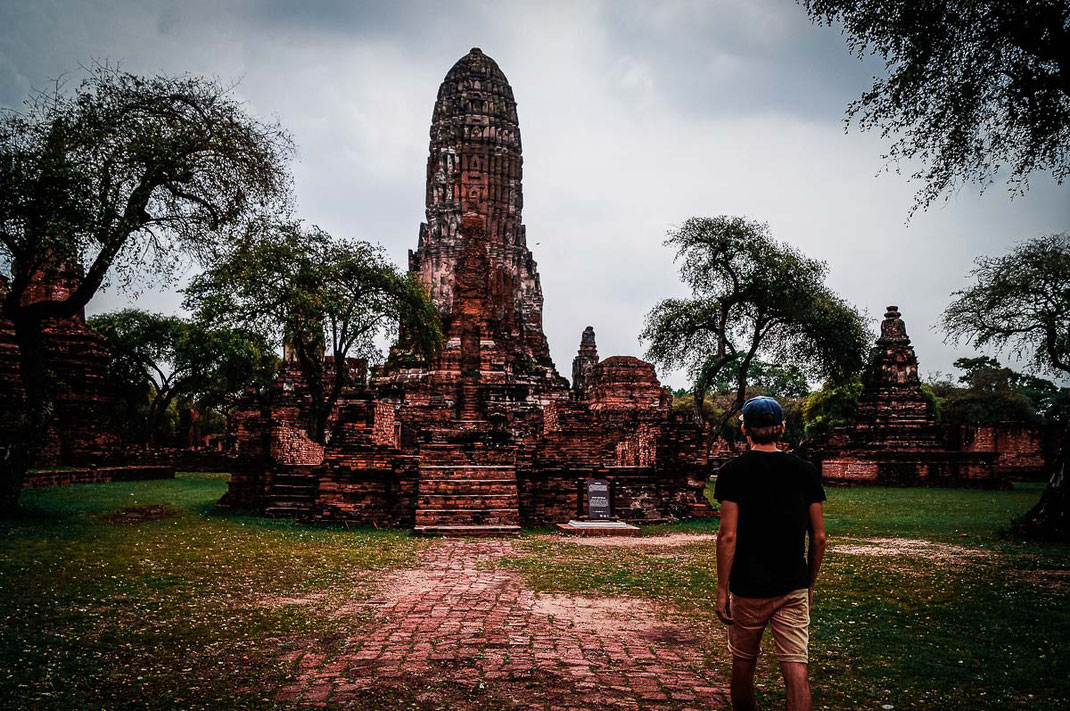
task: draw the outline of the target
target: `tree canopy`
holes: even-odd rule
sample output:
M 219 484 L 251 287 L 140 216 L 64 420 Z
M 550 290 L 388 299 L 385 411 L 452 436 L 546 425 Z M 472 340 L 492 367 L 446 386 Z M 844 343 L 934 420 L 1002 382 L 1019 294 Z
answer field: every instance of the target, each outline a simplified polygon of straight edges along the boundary
M 4 312 L 17 323 L 28 317 L 63 317 L 78 313 L 110 275 L 128 278 L 146 267 L 157 277 L 170 276 L 182 256 L 201 257 L 228 239 L 227 228 L 255 208 L 281 208 L 289 198 L 289 178 L 284 166 L 292 150 L 288 135 L 277 125 L 252 119 L 227 87 L 197 76 L 136 76 L 108 66 L 96 66 L 72 93 L 59 84 L 55 91 L 35 93 L 22 111 L 0 111 L 0 245 L 13 276 Z M 66 299 L 20 304 L 17 299 L 36 272 L 57 259 L 83 264 L 86 270 L 79 288 Z
M 114 377 L 130 391 L 149 391 L 150 397 L 142 428 L 142 440 L 148 442 L 158 430 L 161 418 L 176 396 L 198 401 L 205 407 L 221 406 L 232 400 L 249 384 L 267 382 L 277 367 L 277 358 L 262 335 L 246 330 L 211 326 L 201 321 L 132 309 L 127 309 L 93 317 L 88 324 L 106 338 L 111 356 L 110 369 Z
M 14 327 L 26 404 L 19 429 L 0 443 L 0 510 L 11 513 L 17 505 L 23 475 L 46 436 L 53 415 L 53 381 L 44 364 L 43 324 L 46 319 L 77 316 L 107 280 L 126 284 L 145 271 L 158 282 L 168 280 L 185 260 L 207 258 L 233 238 L 233 228 L 254 212 L 274 213 L 288 209 L 290 194 L 286 163 L 293 148 L 287 135 L 279 126 L 252 118 L 230 88 L 196 76 L 139 76 L 99 64 L 73 89 L 59 81 L 52 91 L 34 93 L 20 110 L 0 110 L 0 262 L 8 277 L 1 308 Z M 77 266 L 83 277 L 72 290 L 37 300 L 23 298 L 34 281 L 60 265 Z
M 811 393 L 806 374 L 800 367 L 794 364 L 780 365 L 756 358 L 749 365 L 747 376 L 748 385 L 765 395 L 779 399 L 802 398 Z M 734 392 L 738 382 L 738 370 L 736 361 L 720 371 L 709 387 L 713 392 Z
M 380 248 L 363 241 L 337 239 L 317 227 L 306 227 L 296 222 L 260 221 L 250 224 L 244 243 L 193 280 L 186 290 L 186 305 L 210 322 L 257 330 L 273 343 L 288 345 L 293 351 L 311 394 L 312 409 L 309 433 L 316 441 L 324 442 L 328 416 L 351 377 L 346 358 L 361 357 L 373 360 L 380 356 L 376 341 L 394 335 L 403 324 L 415 352 L 429 357 L 439 346 L 442 338 L 437 308 L 416 275 L 404 274 L 387 261 Z M 333 358 L 324 360 L 325 352 Z
M 1070 174 L 1070 3 L 1065 0 L 801 0 L 815 22 L 842 26 L 852 51 L 860 57 L 873 53 L 883 58 L 888 76 L 875 78 L 870 89 L 848 107 L 848 115 L 864 130 L 879 130 L 883 137 L 894 139 L 887 157 L 892 163 L 919 162 L 911 177 L 922 182 L 914 208 L 924 208 L 959 184 L 972 183 L 986 185 L 1004 174 L 1015 189 L 1025 190 L 1030 174 L 1047 171 L 1060 183 Z
M 969 357 L 955 360 L 954 366 L 963 371 L 956 384 L 948 380 L 934 380 L 928 384 L 939 400 L 941 421 L 954 424 L 993 424 L 1005 422 L 1018 422 L 1048 425 L 1060 419 L 1063 405 L 1059 387 L 1052 381 L 1032 375 L 1018 372 L 1000 364 L 998 360 L 988 356 Z
M 722 417 L 725 421 L 743 405 L 751 367 L 758 357 L 789 366 L 812 378 L 840 378 L 861 368 L 870 337 L 858 312 L 825 286 L 826 264 L 805 257 L 793 247 L 774 241 L 766 224 L 738 217 L 723 216 L 711 218 L 690 218 L 678 229 L 671 231 L 666 244 L 676 248 L 682 280 L 692 289 L 693 297 L 666 299 L 658 303 L 647 316 L 641 338 L 648 344 L 646 357 L 665 368 L 685 367 L 694 384 L 696 419 L 705 422 L 704 395 L 726 372 L 735 373 L 735 402 Z
M 943 314 L 942 324 L 951 341 L 964 341 L 978 348 L 989 346 L 1008 350 L 1017 357 L 1027 359 L 1037 371 L 1060 373 L 1064 379 L 1070 375 L 1070 278 L 1070 232 L 1036 238 L 1020 243 L 1003 256 L 978 258 L 971 274 L 972 285 L 951 295 L 953 299 Z M 1022 535 L 1070 539 L 1070 483 L 1066 478 L 1067 442 L 1070 437 L 1070 417 L 1064 425 L 1063 450 L 1048 487 L 1036 507 L 1016 522 L 1016 528 Z
M 953 342 L 964 341 L 979 349 L 989 346 L 1010 351 L 1014 356 L 1029 360 L 1038 371 L 1070 373 L 1070 280 L 1070 232 L 1035 238 L 1016 245 L 1008 254 L 997 257 L 980 257 L 970 274 L 973 284 L 965 289 L 954 292 L 952 301 L 943 313 L 942 326 Z

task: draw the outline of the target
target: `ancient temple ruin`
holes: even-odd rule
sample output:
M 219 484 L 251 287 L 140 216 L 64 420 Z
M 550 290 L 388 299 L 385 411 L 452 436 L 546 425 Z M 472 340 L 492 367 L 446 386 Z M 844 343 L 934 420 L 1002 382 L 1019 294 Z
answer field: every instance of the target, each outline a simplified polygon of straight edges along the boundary
M 670 413 L 671 396 L 658 382 L 653 366 L 630 356 L 598 360 L 593 327 L 583 333 L 572 386 L 556 372 L 542 327 L 543 298 L 536 262 L 528 247 L 523 222 L 521 138 L 512 88 L 495 62 L 475 48 L 451 68 L 439 90 L 432 117 L 427 175 L 426 216 L 408 266 L 426 285 L 443 318 L 444 348 L 429 364 L 413 356 L 403 330 L 384 365 L 375 369 L 367 384 L 349 390 L 339 404 L 326 448 L 309 441 L 301 429 L 299 387 L 290 368 L 262 402 L 251 403 L 233 419 L 240 457 L 254 464 L 234 474 L 224 504 L 255 507 L 279 515 L 365 524 L 411 526 L 424 533 L 490 533 L 518 531 L 521 524 L 560 522 L 584 515 L 586 481 L 596 478 L 609 480 L 614 514 L 628 520 L 663 521 L 711 512 L 703 494 L 707 465 L 702 431 Z
M 44 448 L 35 464 L 45 466 L 75 466 L 105 462 L 114 458 L 120 447 L 119 427 L 115 417 L 118 395 L 107 374 L 109 357 L 104 339 L 87 326 L 83 312 L 68 318 L 48 320 L 44 325 L 44 343 L 47 365 L 55 380 L 55 416 Z M 18 348 L 13 324 L 0 314 L 0 431 L 13 432 L 17 430 L 23 410 L 24 394 L 20 372 Z M 78 264 L 55 259 L 37 270 L 23 295 L 23 304 L 66 299 L 80 284 L 83 272 Z M 8 281 L 0 275 L 0 302 L 8 294 Z
M 823 478 L 832 483 L 897 485 L 940 485 L 998 487 L 1004 483 L 995 465 L 996 458 L 993 452 L 967 450 L 952 442 L 954 432 L 937 423 L 933 409 L 923 393 L 918 373 L 918 361 L 897 306 L 887 306 L 873 358 L 863 377 L 863 391 L 858 404 L 856 424 L 835 429 L 828 437 L 810 444 L 808 454 L 820 461 Z

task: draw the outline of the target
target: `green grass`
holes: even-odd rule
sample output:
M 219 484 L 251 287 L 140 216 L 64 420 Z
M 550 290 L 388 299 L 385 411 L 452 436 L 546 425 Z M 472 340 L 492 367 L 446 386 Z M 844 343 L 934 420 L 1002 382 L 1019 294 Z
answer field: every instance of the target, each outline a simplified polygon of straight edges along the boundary
M 918 537 L 967 544 L 995 544 L 1003 540 L 1011 519 L 1026 511 L 1034 505 L 1045 487 L 1044 483 L 1018 483 L 1011 491 L 962 489 L 916 488 L 829 487 L 826 491 L 829 499 L 825 506 L 826 527 L 830 535 L 861 537 L 896 536 Z M 643 535 L 659 535 L 671 531 L 700 533 L 717 531 L 717 519 L 701 519 L 677 524 L 644 527 Z
M 998 531 L 1037 500 L 1042 486 L 1027 485 L 1005 492 L 923 489 L 830 489 L 826 510 L 832 545 L 813 611 L 811 673 L 815 687 L 815 708 L 836 709 L 880 708 L 975 709 L 1049 709 L 1070 707 L 1070 679 L 1065 670 L 1070 651 L 1070 546 L 1036 546 L 1007 540 Z M 725 630 L 714 617 L 715 544 L 708 541 L 675 548 L 601 548 L 533 537 L 522 542 L 523 554 L 506 561 L 537 590 L 584 594 L 642 596 L 664 611 L 680 615 L 708 641 L 708 660 L 728 676 Z M 892 537 L 928 540 L 904 555 L 878 556 L 836 551 L 836 544 L 871 545 L 857 539 Z M 767 706 L 784 703 L 768 634 L 765 657 L 759 667 L 759 695 Z M 716 531 L 716 520 L 644 528 L 644 535 Z
M 227 487 L 225 475 L 180 475 L 177 480 L 76 486 L 26 491 L 24 519 L 0 524 L 0 708 L 269 708 L 266 691 L 284 685 L 294 670 L 280 655 L 307 647 L 328 655 L 339 650 L 356 621 L 331 615 L 341 600 L 365 594 L 371 579 L 385 570 L 412 565 L 424 542 L 399 532 L 304 526 L 219 512 L 212 505 Z M 833 543 L 813 614 L 812 671 L 818 708 L 975 709 L 1044 709 L 1070 706 L 1070 546 L 1030 546 L 1001 537 L 997 531 L 1034 503 L 1042 487 L 1027 485 L 1005 492 L 923 489 L 830 489 L 826 511 Z M 724 629 L 713 616 L 715 549 L 709 540 L 671 549 L 580 546 L 566 539 L 528 535 L 518 542 L 519 553 L 503 562 L 538 590 L 642 597 L 682 619 L 706 641 L 709 663 L 726 676 Z M 934 542 L 907 555 L 879 557 L 834 548 L 877 537 L 899 537 Z M 768 655 L 759 668 L 762 698 L 768 706 L 782 699 L 776 665 Z M 644 528 L 645 535 L 716 531 L 716 520 Z M 149 507 L 158 516 L 156 520 L 137 519 Z M 280 604 L 280 598 L 302 598 L 307 604 Z
M 226 489 L 226 475 L 181 475 L 173 481 L 97 484 L 26 491 L 23 500 L 26 517 L 0 526 L 0 708 L 264 708 L 264 690 L 288 671 L 278 658 L 283 651 L 316 641 L 317 646 L 343 639 L 345 621 L 327 614 L 333 598 L 358 596 L 374 571 L 410 564 L 422 543 L 403 532 L 317 528 L 217 512 L 211 506 Z M 165 518 L 137 522 L 136 512 L 149 505 Z M 308 599 L 312 604 L 272 604 L 282 597 Z

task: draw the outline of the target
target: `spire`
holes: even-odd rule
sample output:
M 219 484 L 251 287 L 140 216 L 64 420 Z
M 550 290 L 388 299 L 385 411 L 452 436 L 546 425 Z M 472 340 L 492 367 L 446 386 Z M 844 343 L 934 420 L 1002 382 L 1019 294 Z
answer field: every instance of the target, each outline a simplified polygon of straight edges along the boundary
M 910 345 L 910 340 L 906 332 L 905 324 L 902 319 L 897 306 L 892 305 L 887 307 L 884 320 L 881 325 L 881 335 L 877 342 L 880 345 Z
M 595 338 L 595 333 L 592 326 L 587 326 L 582 334 L 578 353 L 573 362 L 572 376 L 573 380 L 573 389 L 578 393 L 584 393 L 589 385 L 590 374 L 599 360 Z

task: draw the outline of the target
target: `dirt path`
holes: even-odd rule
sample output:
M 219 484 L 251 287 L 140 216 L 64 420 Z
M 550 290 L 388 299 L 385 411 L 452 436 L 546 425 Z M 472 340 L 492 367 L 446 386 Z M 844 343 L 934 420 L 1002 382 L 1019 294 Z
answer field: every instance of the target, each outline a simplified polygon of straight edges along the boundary
M 423 556 L 421 567 L 384 579 L 375 599 L 338 612 L 368 619 L 335 656 L 294 653 L 297 682 L 278 691 L 277 700 L 343 707 L 382 708 L 554 709 L 725 708 L 726 688 L 704 664 L 701 646 L 690 630 L 659 617 L 648 603 L 631 599 L 538 594 L 524 586 L 516 574 L 484 565 L 514 551 L 509 541 L 437 541 Z

